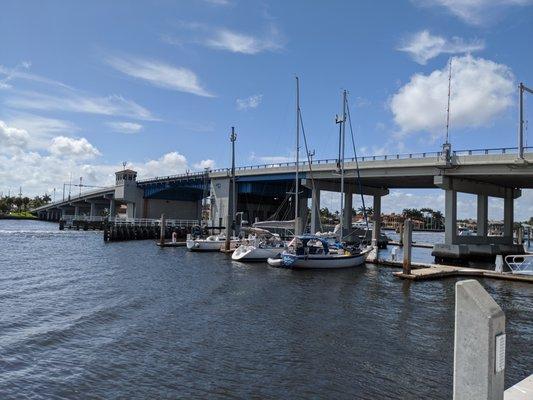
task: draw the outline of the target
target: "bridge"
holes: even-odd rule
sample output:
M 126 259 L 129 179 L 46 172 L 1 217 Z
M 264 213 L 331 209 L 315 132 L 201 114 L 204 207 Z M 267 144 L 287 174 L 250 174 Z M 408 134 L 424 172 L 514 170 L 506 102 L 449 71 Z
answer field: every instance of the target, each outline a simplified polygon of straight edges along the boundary
M 406 188 L 439 188 L 445 191 L 445 243 L 434 248 L 436 257 L 461 258 L 470 255 L 490 255 L 500 252 L 517 251 L 513 244 L 513 228 L 514 200 L 521 196 L 521 189 L 533 189 L 533 147 L 525 147 L 522 155 L 514 148 L 481 149 L 454 151 L 450 153 L 432 152 L 357 157 L 345 160 L 345 211 L 342 217 L 345 227 L 351 227 L 353 195 L 362 193 L 373 197 L 374 220 L 373 237 L 376 241 L 380 233 L 381 198 L 389 193 L 389 189 Z M 79 196 L 46 205 L 35 210 L 41 218 L 57 220 L 68 215 L 87 218 L 98 217 L 104 212 L 113 219 L 120 207 L 128 218 L 158 218 L 163 213 L 169 218 L 200 220 L 208 218 L 212 225 L 225 226 L 228 222 L 228 206 L 231 201 L 231 171 L 228 167 L 204 172 L 174 175 L 137 180 L 135 171 L 127 170 L 117 172 L 115 186 L 83 193 Z M 303 161 L 299 165 L 299 189 L 301 193 L 298 205 L 293 204 L 293 197 L 286 194 L 294 191 L 296 166 L 293 162 L 236 167 L 236 209 L 248 221 L 275 219 L 291 219 L 297 206 L 302 220 L 297 222 L 300 232 L 307 227 L 312 233 L 320 229 L 320 191 L 340 191 L 340 178 L 336 159 Z M 477 195 L 477 212 L 478 230 L 476 236 L 457 236 L 457 196 L 459 192 Z M 502 198 L 504 202 L 504 222 L 503 237 L 488 236 L 488 197 Z

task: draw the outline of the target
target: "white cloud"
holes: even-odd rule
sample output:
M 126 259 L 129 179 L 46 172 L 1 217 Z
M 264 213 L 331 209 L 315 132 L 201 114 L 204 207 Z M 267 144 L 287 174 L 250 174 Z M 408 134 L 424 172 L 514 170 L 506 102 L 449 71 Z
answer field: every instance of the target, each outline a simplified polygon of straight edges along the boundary
M 237 109 L 240 110 L 245 110 L 253 108 L 257 108 L 260 104 L 263 96 L 260 94 L 256 94 L 258 95 L 253 95 L 243 99 L 237 99 L 236 101 Z
M 204 2 L 215 5 L 220 6 L 228 6 L 232 4 L 229 0 L 203 0 Z
M 215 32 L 203 40 L 203 43 L 207 46 L 215 49 L 224 50 L 236 53 L 248 54 L 251 55 L 266 51 L 276 51 L 283 48 L 278 31 L 272 26 L 268 35 L 262 38 L 230 30 L 225 28 L 216 30 Z
M 59 135 L 64 136 L 68 136 L 75 132 L 79 131 L 79 127 L 69 121 L 59 119 L 44 117 L 38 115 L 23 113 L 17 113 L 11 115 L 7 120 L 7 124 L 29 132 L 31 137 L 28 143 L 28 147 L 31 149 L 42 149 L 48 147 L 52 138 Z
M 513 103 L 514 79 L 511 70 L 505 65 L 481 58 L 476 58 L 469 55 L 453 59 L 452 68 L 452 86 L 450 128 L 474 127 L 486 125 L 506 110 Z M 416 74 L 392 97 L 390 105 L 396 123 L 401 129 L 400 135 L 418 131 L 428 131 L 434 133 L 444 130 L 448 87 L 448 69 L 446 65 L 443 69 L 433 71 L 428 75 Z
M 56 86 L 61 88 L 70 89 L 69 86 L 61 82 L 43 77 L 39 75 L 33 74 L 25 71 L 30 70 L 31 63 L 27 61 L 24 61 L 12 68 L 0 65 L 0 88 L 7 89 L 13 88 L 10 81 L 14 81 L 18 79 L 31 81 Z
M 130 134 L 137 133 L 142 130 L 143 126 L 140 124 L 132 122 L 109 122 L 105 125 L 107 125 L 112 129 L 115 131 L 123 133 Z
M 425 65 L 427 61 L 441 54 L 455 54 L 468 53 L 483 50 L 485 46 L 484 41 L 476 39 L 467 41 L 459 37 L 453 37 L 450 39 L 440 36 L 432 35 L 427 29 L 414 34 L 404 41 L 398 49 L 400 51 L 407 52 L 417 63 Z
M 514 6 L 525 6 L 533 4 L 533 0 L 411 0 L 416 4 L 429 7 L 434 6 L 445 8 L 454 15 L 458 17 L 465 22 L 470 24 L 477 25 L 481 24 L 490 19 L 500 14 L 504 8 Z
M 56 157 L 60 157 L 82 159 L 90 159 L 95 157 L 101 155 L 97 148 L 95 147 L 84 138 L 76 139 L 63 136 L 59 136 L 54 138 L 53 138 L 49 149 L 50 153 Z
M 211 159 L 204 159 L 206 160 L 202 160 L 198 163 L 194 164 L 194 168 L 197 170 L 213 169 L 215 166 L 215 161 Z
M 155 119 L 148 110 L 133 101 L 124 98 L 118 95 L 112 95 L 105 97 L 94 97 L 83 95 L 77 92 L 70 91 L 60 94 L 52 95 L 35 92 L 29 92 L 19 92 L 12 97 L 6 100 L 6 104 L 14 108 L 25 109 L 62 111 L 93 114 L 113 116 L 124 116 L 146 120 L 153 120 Z
M 156 160 L 151 160 L 145 163 L 133 163 L 132 167 L 138 171 L 140 176 L 147 177 L 166 176 L 185 172 L 188 168 L 187 160 L 186 157 L 179 153 L 174 151 L 166 154 Z
M 0 151 L 5 150 L 8 148 L 16 148 L 21 149 L 25 148 L 28 144 L 30 137 L 26 130 L 8 126 L 5 122 L 0 120 Z
M 144 80 L 155 86 L 167 89 L 174 90 L 206 97 L 212 97 L 215 96 L 203 88 L 196 74 L 192 71 L 183 67 L 176 67 L 159 61 L 133 57 L 126 57 L 122 58 L 110 56 L 106 58 L 106 62 L 115 69 L 127 75 Z

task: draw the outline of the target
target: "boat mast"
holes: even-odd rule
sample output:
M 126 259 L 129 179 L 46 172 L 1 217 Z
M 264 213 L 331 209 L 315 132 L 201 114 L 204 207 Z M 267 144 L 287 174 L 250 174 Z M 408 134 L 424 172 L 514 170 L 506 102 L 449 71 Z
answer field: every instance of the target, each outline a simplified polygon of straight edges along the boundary
M 343 235 L 344 199 L 344 178 L 345 134 L 346 110 L 346 97 L 347 93 L 346 90 L 343 90 L 342 101 L 342 115 L 340 119 L 338 115 L 336 118 L 336 123 L 339 124 L 339 154 L 338 167 L 340 171 L 341 189 L 340 187 L 341 194 L 341 198 L 340 205 L 341 203 L 340 218 L 340 239 L 342 240 Z
M 299 234 L 300 227 L 299 218 L 299 150 L 300 146 L 299 141 L 300 133 L 300 104 L 299 83 L 299 79 L 297 75 L 296 78 L 296 139 L 296 161 L 295 184 L 295 205 L 294 203 L 295 211 L 295 235 Z

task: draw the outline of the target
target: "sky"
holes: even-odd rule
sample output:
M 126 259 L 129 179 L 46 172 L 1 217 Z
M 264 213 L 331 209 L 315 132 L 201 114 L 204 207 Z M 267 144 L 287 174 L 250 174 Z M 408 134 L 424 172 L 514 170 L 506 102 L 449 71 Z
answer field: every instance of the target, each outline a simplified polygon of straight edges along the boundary
M 124 161 L 143 178 L 230 165 L 229 134 L 232 125 L 237 131 L 237 166 L 294 160 L 295 100 L 295 75 L 300 77 L 302 117 L 310 149 L 315 149 L 315 158 L 335 158 L 337 129 L 334 118 L 341 106 L 341 90 L 347 89 L 359 155 L 438 151 L 444 141 L 449 63 L 452 59 L 450 138 L 453 150 L 517 146 L 517 84 L 521 81 L 533 87 L 531 40 L 533 36 L 533 0 L 279 1 L 226 0 L 136 1 L 38 1 L 4 0 L 0 5 L 0 191 L 34 195 L 61 189 L 70 179 L 94 186 L 110 184 Z M 383 212 L 398 212 L 407 207 L 443 208 L 443 193 L 438 190 L 398 190 L 383 198 Z M 514 211 L 518 220 L 533 217 L 533 193 L 525 190 Z M 460 198 L 459 217 L 475 216 L 475 197 Z M 489 218 L 501 219 L 501 201 L 490 202 Z M 526 119 L 533 117 L 533 96 L 526 95 Z M 324 202 L 335 209 L 336 198 Z M 533 134 L 526 135 L 533 147 Z

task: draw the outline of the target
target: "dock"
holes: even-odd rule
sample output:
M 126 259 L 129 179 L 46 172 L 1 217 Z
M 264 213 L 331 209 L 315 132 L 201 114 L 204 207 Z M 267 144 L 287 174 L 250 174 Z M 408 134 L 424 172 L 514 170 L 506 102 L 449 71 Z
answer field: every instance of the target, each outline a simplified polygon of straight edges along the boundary
M 186 246 L 186 242 L 180 241 L 182 242 L 166 242 L 162 243 L 158 241 L 157 243 L 156 241 L 156 245 L 160 247 L 184 247 Z
M 427 243 L 421 243 L 413 242 L 410 247 L 427 248 L 431 249 L 435 246 L 433 244 Z M 398 241 L 389 241 L 388 244 L 391 245 L 396 246 L 403 247 L 403 243 L 401 243 Z
M 393 275 L 401 279 L 418 281 L 452 277 L 478 277 L 529 283 L 533 283 L 533 276 L 515 274 L 504 272 L 502 273 L 489 270 L 466 267 L 461 267 L 449 265 L 421 263 L 411 263 L 411 274 L 404 274 L 402 271 L 394 272 Z M 367 260 L 367 262 L 389 267 L 402 268 L 403 263 L 399 261 L 394 261 L 381 259 L 375 260 Z

